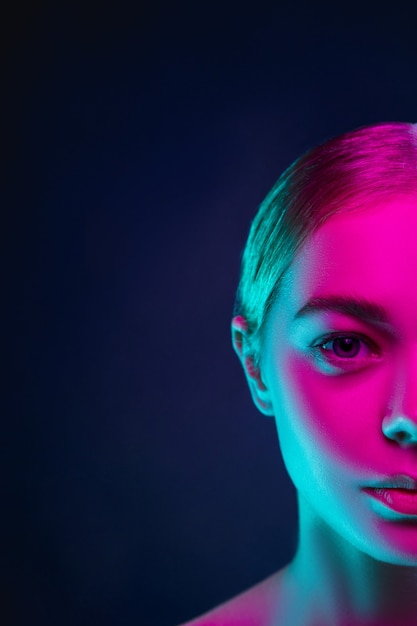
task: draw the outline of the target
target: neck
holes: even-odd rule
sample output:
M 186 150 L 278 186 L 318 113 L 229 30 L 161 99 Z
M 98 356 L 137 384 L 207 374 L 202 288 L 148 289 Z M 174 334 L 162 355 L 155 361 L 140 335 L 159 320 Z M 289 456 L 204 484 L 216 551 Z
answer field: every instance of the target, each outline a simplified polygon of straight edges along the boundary
M 332 529 L 322 520 L 317 518 L 307 503 L 299 498 L 300 526 L 300 538 L 296 556 L 286 570 L 286 576 L 290 591 L 289 595 L 295 599 L 296 609 L 299 614 L 300 608 L 299 599 L 304 598 L 303 612 L 305 616 L 303 623 L 339 626 L 375 626 L 386 626 L 394 624 L 398 626 L 415 626 L 417 611 L 417 567 L 394 565 L 378 561 L 356 548 Z

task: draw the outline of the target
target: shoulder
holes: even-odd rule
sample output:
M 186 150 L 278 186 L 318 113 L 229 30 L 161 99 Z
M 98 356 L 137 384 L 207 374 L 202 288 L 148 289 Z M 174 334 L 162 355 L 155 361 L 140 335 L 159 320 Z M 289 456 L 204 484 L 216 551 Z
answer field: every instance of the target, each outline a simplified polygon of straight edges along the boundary
M 282 569 L 281 571 L 266 579 L 260 583 L 194 620 L 182 625 L 183 626 L 270 626 L 272 623 L 277 624 L 277 618 L 279 618 L 282 590 Z

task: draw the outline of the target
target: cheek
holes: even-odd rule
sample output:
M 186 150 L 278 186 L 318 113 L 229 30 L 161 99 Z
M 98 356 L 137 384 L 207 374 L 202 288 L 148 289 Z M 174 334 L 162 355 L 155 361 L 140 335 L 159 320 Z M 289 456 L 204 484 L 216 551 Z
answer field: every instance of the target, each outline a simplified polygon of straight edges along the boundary
M 284 457 L 303 458 L 318 466 L 322 466 L 327 463 L 362 468 L 369 466 L 370 456 L 376 462 L 378 456 L 383 454 L 383 437 L 381 425 L 385 402 L 386 378 L 381 371 L 364 370 L 360 372 L 335 376 L 324 375 L 316 370 L 306 358 L 295 352 L 283 356 L 282 361 L 275 364 L 275 379 L 277 383 L 274 398 L 278 433 Z

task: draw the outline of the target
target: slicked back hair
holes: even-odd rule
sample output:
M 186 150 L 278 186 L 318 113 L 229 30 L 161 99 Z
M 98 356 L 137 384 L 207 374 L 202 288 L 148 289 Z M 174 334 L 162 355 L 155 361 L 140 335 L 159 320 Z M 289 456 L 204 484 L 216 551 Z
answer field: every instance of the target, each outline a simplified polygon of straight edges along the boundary
M 398 122 L 374 124 L 345 133 L 309 150 L 285 170 L 261 204 L 252 224 L 242 257 L 241 273 L 236 298 L 234 314 L 245 316 L 248 327 L 248 337 L 256 362 L 260 354 L 264 330 L 271 307 L 279 293 L 280 286 L 286 272 L 305 241 L 332 215 L 366 207 L 383 199 L 404 194 L 417 192 L 417 124 Z

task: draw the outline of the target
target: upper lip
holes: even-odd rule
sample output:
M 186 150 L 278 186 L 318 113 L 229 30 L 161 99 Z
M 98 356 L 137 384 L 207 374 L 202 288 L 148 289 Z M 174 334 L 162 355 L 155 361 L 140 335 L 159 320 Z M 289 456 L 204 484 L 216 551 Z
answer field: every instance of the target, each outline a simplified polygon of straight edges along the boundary
M 384 478 L 376 481 L 369 484 L 366 488 L 378 489 L 382 489 L 386 488 L 391 489 L 400 489 L 417 490 L 417 479 L 405 474 L 399 474 L 393 476 Z

